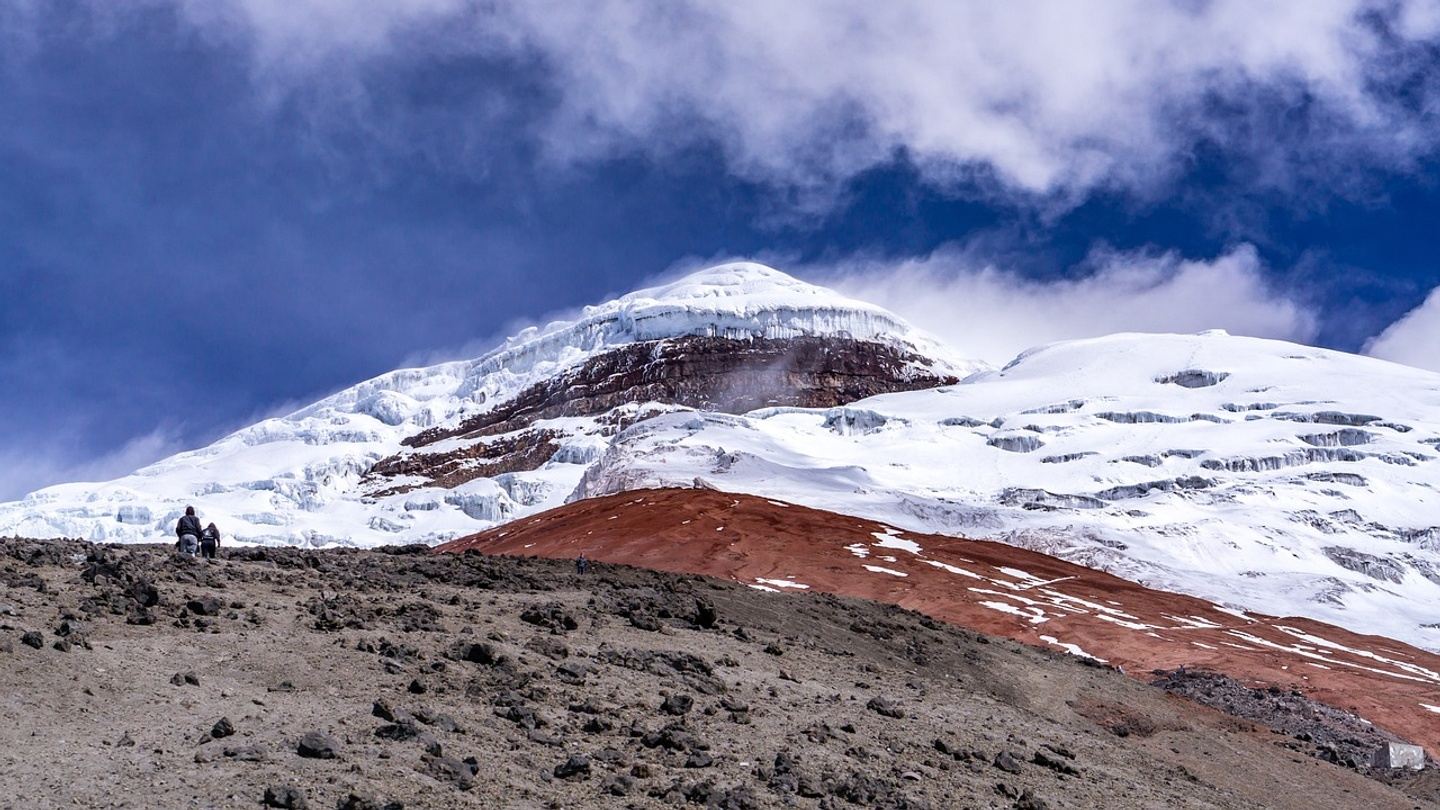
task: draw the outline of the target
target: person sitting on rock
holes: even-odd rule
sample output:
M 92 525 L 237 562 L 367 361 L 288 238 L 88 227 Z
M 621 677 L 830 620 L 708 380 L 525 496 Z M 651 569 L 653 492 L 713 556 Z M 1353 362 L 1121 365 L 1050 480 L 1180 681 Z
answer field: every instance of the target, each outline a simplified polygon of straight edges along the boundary
M 191 556 L 197 555 L 199 548 L 199 540 L 202 530 L 197 516 L 193 506 L 187 506 L 184 515 L 178 520 L 175 531 L 178 539 L 177 548 L 180 553 Z
M 218 548 L 220 541 L 220 534 L 214 522 L 210 522 L 205 528 L 200 535 L 200 548 L 201 556 L 207 559 L 216 559 Z

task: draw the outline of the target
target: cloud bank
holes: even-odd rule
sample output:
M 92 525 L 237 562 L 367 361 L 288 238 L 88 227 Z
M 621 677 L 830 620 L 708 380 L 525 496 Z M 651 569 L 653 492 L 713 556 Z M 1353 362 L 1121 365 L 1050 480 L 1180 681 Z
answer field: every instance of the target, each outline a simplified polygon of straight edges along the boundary
M 1369 342 L 1365 348 L 1365 353 L 1375 357 L 1440 372 L 1440 288 L 1436 288 L 1421 305 L 1408 313 Z
M 796 206 L 828 199 L 845 180 L 903 154 L 936 186 L 1065 202 L 1104 188 L 1152 194 L 1195 162 L 1204 145 L 1243 155 L 1249 181 L 1262 185 L 1296 188 L 1296 178 L 1325 161 L 1332 176 L 1348 167 L 1403 170 L 1436 147 L 1427 112 L 1437 98 L 1430 46 L 1440 32 L 1440 13 L 1430 0 L 1293 0 L 1260 4 L 1243 0 L 1110 0 L 1085 4 L 1022 0 L 998 4 L 919 0 L 897 3 L 845 0 L 806 3 L 607 0 L 579 4 L 562 0 L 143 0 L 176 3 L 184 19 L 208 35 L 241 41 L 271 92 L 346 75 L 348 69 L 418 53 L 437 60 L 470 56 L 538 62 L 548 70 L 555 99 L 535 137 L 558 164 L 717 144 L 735 174 L 788 190 Z
M 1255 249 L 1242 245 L 1211 260 L 1190 260 L 1173 253 L 1133 253 L 1095 252 L 1071 279 L 1035 281 L 994 266 L 962 247 L 951 247 L 927 257 L 898 261 L 873 260 L 798 268 L 805 275 L 818 278 L 850 295 L 886 307 L 946 341 L 961 354 L 1002 365 L 1026 348 L 1060 340 L 1077 339 L 1127 331 L 1188 333 L 1217 328 L 1236 334 L 1304 342 L 1312 340 L 1318 328 L 1316 315 L 1302 303 L 1269 287 Z

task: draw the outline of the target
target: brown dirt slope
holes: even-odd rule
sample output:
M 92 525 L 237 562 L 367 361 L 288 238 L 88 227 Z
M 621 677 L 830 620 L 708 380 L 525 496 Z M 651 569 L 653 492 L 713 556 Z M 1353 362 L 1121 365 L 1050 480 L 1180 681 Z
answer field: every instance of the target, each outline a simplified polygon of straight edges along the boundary
M 489 553 L 572 558 L 582 553 L 594 559 L 666 570 L 702 573 L 792 594 L 807 589 L 889 602 L 980 631 L 1099 658 L 1138 677 L 1183 666 L 1214 670 L 1251 685 L 1275 685 L 1354 713 L 1406 739 L 1425 745 L 1432 756 L 1440 752 L 1440 715 L 1424 706 L 1440 706 L 1440 657 L 1384 637 L 1364 636 L 1309 619 L 1237 614 L 1201 599 L 1159 591 L 1038 553 L 995 543 L 900 532 L 870 521 L 755 497 L 704 490 L 646 490 L 579 502 L 440 547 L 444 550 L 476 549 Z
M 891 606 L 819 594 L 775 595 L 719 580 L 600 565 L 581 578 L 568 563 L 403 549 L 380 552 L 238 549 L 218 563 L 178 559 L 163 549 L 0 539 L 0 807 L 259 807 L 357 808 L 702 806 L 715 808 L 1188 807 L 1411 808 L 1416 802 L 1384 785 L 1277 745 L 1282 739 L 1073 657 L 985 637 Z

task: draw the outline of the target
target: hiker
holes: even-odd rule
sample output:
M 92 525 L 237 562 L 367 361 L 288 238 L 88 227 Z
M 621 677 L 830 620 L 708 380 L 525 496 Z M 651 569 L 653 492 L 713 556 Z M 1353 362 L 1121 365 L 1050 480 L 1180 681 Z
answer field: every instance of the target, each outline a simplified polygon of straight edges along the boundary
M 590 563 L 583 553 L 576 559 L 576 567 L 577 573 L 583 575 L 588 573 Z
M 220 534 L 215 524 L 211 521 L 202 532 L 200 536 L 200 548 L 201 556 L 207 559 L 216 559 L 218 548 L 220 541 Z
M 177 549 L 180 553 L 190 556 L 195 556 L 199 549 L 199 537 L 202 532 L 201 527 L 193 506 L 186 506 L 185 515 L 178 520 L 175 531 L 178 539 L 177 544 Z

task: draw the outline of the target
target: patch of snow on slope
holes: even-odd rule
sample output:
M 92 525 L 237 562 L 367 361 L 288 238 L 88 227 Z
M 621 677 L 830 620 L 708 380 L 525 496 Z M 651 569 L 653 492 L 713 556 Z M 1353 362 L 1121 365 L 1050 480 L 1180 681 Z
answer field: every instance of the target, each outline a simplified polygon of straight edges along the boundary
M 1100 663 L 1106 663 L 1106 659 L 1099 658 L 1085 651 L 1076 644 L 1058 641 L 1055 637 L 1047 635 L 1040 635 L 1039 638 L 1049 644 L 1060 647 L 1068 653 L 1075 656 L 1094 660 Z
M 888 527 L 882 532 L 873 532 L 872 536 L 876 538 L 877 542 L 871 545 L 881 548 L 894 548 L 918 555 L 922 552 L 920 545 L 913 541 L 899 537 L 900 531 Z
M 756 577 L 756 581 L 761 584 L 768 585 L 779 588 L 807 590 L 811 587 L 806 584 L 796 582 L 791 580 L 777 579 L 769 579 Z

